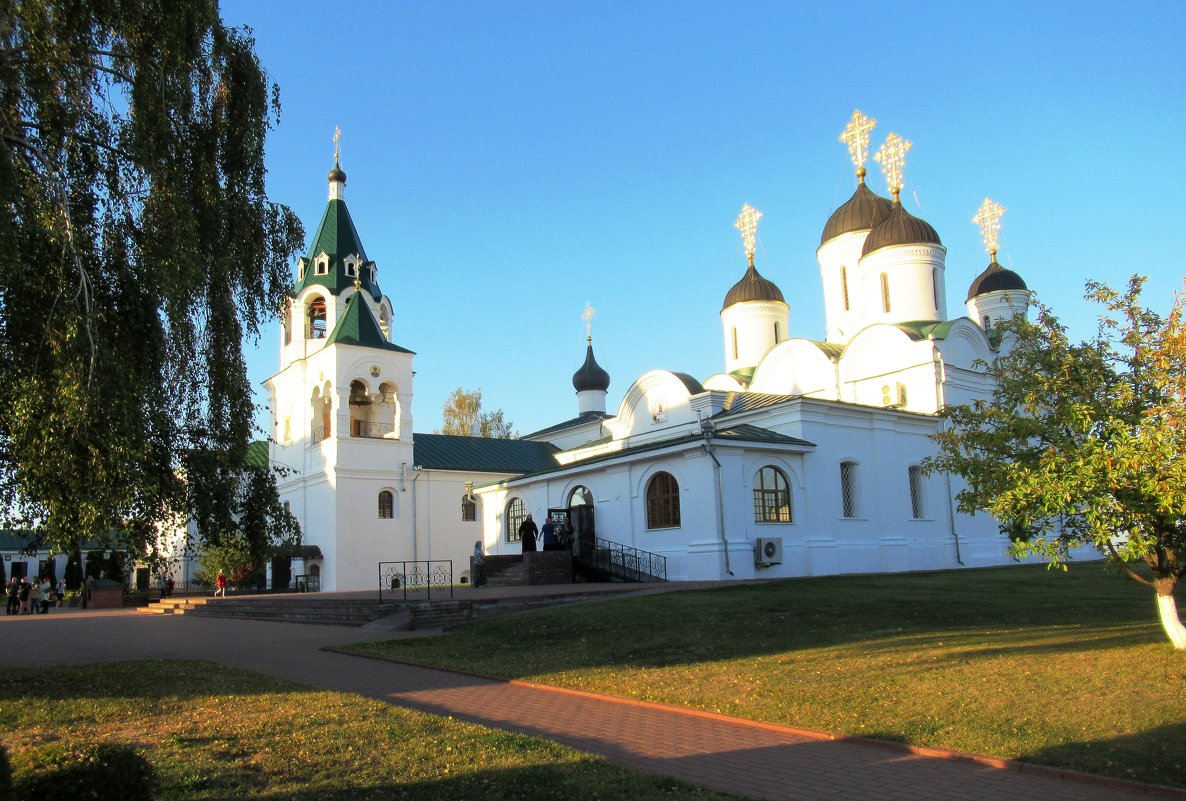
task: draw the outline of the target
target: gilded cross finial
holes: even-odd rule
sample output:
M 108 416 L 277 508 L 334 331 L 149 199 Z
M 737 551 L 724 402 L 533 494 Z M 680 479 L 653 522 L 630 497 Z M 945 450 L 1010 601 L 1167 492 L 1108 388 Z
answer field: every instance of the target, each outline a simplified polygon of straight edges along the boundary
M 341 132 L 340 127 L 335 126 L 335 133 L 333 137 L 334 147 L 334 160 L 336 166 L 339 163 L 340 159 L 340 144 Z
M 757 229 L 759 219 L 764 214 L 746 203 L 743 207 L 734 225 L 740 232 L 744 243 L 746 255 L 750 265 L 753 265 Z
M 854 165 L 857 169 L 857 176 L 863 180 L 865 172 L 864 165 L 868 157 L 871 132 L 876 125 L 876 121 L 864 115 L 857 109 L 853 113 L 851 118 L 841 135 L 839 141 L 844 142 L 847 146 Z
M 591 325 L 596 311 L 588 301 L 581 317 L 585 324 L 587 337 L 591 341 Z
M 995 261 L 999 246 L 1000 219 L 1003 215 L 1006 209 L 994 201 L 986 197 L 972 221 L 980 227 L 982 239 L 991 259 Z
M 880 164 L 890 192 L 894 195 L 896 199 L 904 185 L 903 177 L 905 164 L 905 155 L 912 146 L 911 142 L 891 132 L 881 147 L 874 156 L 874 160 Z

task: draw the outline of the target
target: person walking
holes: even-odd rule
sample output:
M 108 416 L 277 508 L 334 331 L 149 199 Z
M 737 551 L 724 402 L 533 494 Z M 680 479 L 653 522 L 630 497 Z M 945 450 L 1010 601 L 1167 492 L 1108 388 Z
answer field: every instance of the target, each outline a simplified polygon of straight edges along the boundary
M 219 570 L 216 579 L 216 589 L 213 597 L 223 596 L 221 597 L 226 597 L 227 583 L 227 579 L 223 571 Z
M 541 536 L 542 550 L 547 551 L 556 550 L 558 543 L 554 522 L 549 515 L 541 528 Z
M 538 528 L 530 513 L 528 513 L 518 529 L 518 533 L 521 539 L 523 553 L 536 552 L 536 540 L 538 533 Z
M 43 614 L 48 614 L 50 606 L 50 600 L 53 593 L 53 586 L 48 575 L 41 579 L 39 589 L 40 608 L 39 611 Z
M 56 608 L 61 608 L 65 597 L 66 587 L 64 579 L 59 579 L 56 584 L 55 590 L 56 604 Z

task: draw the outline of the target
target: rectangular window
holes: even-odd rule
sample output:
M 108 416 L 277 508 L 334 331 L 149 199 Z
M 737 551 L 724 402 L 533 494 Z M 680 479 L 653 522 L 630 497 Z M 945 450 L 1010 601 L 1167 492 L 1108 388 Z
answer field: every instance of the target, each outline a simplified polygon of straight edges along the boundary
M 737 331 L 735 327 L 732 330 L 732 341 L 733 357 L 735 360 L 738 359 L 738 342 Z
M 846 267 L 842 266 L 841 269 L 841 279 L 842 289 L 843 305 L 844 311 L 850 311 L 850 304 L 847 280 Z
M 842 462 L 840 466 L 840 473 L 842 500 L 842 517 L 847 518 L 857 518 L 857 500 L 856 471 L 857 465 L 853 462 Z
M 912 517 L 915 519 L 921 519 L 925 518 L 925 514 L 923 488 L 923 477 L 921 468 L 918 466 L 910 466 L 908 472 L 910 494 L 912 509 Z
M 890 295 L 888 283 L 888 275 L 885 273 L 881 273 L 880 277 L 883 309 L 883 313 L 889 313 L 891 309 Z

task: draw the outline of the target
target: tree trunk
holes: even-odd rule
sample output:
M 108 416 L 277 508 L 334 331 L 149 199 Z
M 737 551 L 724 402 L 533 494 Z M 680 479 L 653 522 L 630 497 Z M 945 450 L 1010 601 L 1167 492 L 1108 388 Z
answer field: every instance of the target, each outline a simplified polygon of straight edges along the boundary
M 1161 623 L 1166 633 L 1176 650 L 1186 651 L 1186 629 L 1178 615 L 1175 599 L 1172 593 L 1163 594 L 1159 592 L 1156 596 Z

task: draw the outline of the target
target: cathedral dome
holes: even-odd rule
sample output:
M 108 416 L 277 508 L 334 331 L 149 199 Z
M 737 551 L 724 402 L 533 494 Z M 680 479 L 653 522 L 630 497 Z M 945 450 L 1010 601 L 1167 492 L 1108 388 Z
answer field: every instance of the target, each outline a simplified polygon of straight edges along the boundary
M 1002 267 L 994 258 L 987 268 L 973 280 L 968 293 L 968 300 L 981 295 L 996 291 L 1028 291 L 1028 287 L 1022 278 L 1013 271 Z
M 758 273 L 751 260 L 746 273 L 741 280 L 730 289 L 724 300 L 723 309 L 738 303 L 754 301 L 770 301 L 785 302 L 783 295 L 777 286 L 771 281 L 763 277 Z
M 607 391 L 610 384 L 610 376 L 595 360 L 591 344 L 591 338 L 588 339 L 587 351 L 584 363 L 573 375 L 572 382 L 575 390 L 579 393 L 585 391 Z
M 346 175 L 344 171 L 342 171 L 337 161 L 335 161 L 335 166 L 328 174 L 328 178 L 329 182 L 333 183 L 335 182 L 345 184 L 346 182 Z
M 892 206 L 888 199 L 878 196 L 868 188 L 863 179 L 864 169 L 857 173 L 861 179 L 857 188 L 849 200 L 836 209 L 828 219 L 821 236 L 821 244 L 846 233 L 871 229 L 889 214 Z
M 942 245 L 940 237 L 932 226 L 924 220 L 912 215 L 904 209 L 900 201 L 895 200 L 888 215 L 875 225 L 865 240 L 862 252 L 862 257 L 882 248 L 891 246 L 915 244 L 929 244 Z

